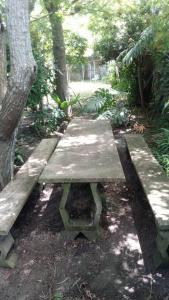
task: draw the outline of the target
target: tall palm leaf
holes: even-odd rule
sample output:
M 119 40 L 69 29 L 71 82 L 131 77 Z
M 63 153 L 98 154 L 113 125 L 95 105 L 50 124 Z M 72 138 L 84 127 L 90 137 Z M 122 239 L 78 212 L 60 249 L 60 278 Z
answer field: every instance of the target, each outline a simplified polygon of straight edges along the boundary
M 146 28 L 142 33 L 139 40 L 138 41 L 127 53 L 124 57 L 122 62 L 128 65 L 132 63 L 134 59 L 136 59 L 143 54 L 146 49 L 150 46 L 153 40 L 154 36 L 154 28 L 151 26 L 150 26 Z

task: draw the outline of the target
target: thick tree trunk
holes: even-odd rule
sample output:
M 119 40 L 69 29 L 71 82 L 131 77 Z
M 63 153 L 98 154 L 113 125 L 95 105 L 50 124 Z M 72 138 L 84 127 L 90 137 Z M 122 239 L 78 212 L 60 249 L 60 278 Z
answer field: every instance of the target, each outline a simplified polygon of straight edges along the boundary
M 44 0 L 44 3 L 46 8 L 48 12 L 52 30 L 53 50 L 54 61 L 55 71 L 55 82 L 56 90 L 55 88 L 56 93 L 62 101 L 67 100 L 69 101 L 68 80 L 67 79 L 66 54 L 65 51 L 65 48 L 63 30 L 62 23 L 62 19 L 59 15 L 59 5 L 58 1 L 53 0 L 49 1 L 48 0 Z M 68 114 L 70 114 L 71 109 L 69 107 L 69 110 Z
M 0 17 L 0 106 L 1 108 L 2 101 L 4 97 L 6 92 L 7 82 L 7 78 L 6 61 L 6 32 L 3 24 Z
M 13 158 L 15 139 L 16 131 L 24 109 L 31 86 L 35 77 L 36 67 L 32 52 L 29 28 L 29 11 L 28 0 L 15 0 L 15 4 L 12 0 L 7 0 L 7 25 L 8 39 L 10 51 L 10 55 L 11 71 L 6 94 L 2 102 L 2 107 L 0 111 L 0 189 L 11 179 L 12 175 Z
M 0 176 L 0 190 L 12 179 L 13 175 L 13 164 L 14 156 L 15 138 L 15 134 L 12 135 L 11 139 L 4 141 L 0 141 L 0 171 L 1 169 Z

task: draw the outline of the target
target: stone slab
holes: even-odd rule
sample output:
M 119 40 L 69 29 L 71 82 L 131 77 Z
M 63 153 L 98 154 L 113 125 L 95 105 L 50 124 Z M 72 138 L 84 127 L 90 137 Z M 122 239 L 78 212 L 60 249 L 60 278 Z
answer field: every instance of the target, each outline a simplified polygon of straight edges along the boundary
M 64 183 L 73 182 L 108 182 L 125 180 L 123 171 L 113 136 L 111 127 L 109 121 L 97 120 L 85 120 L 75 119 L 70 124 L 64 137 L 62 138 L 44 170 L 39 179 L 39 183 L 56 183 L 60 182 Z
M 136 135 L 125 135 L 126 139 L 131 158 L 139 177 L 144 190 L 156 219 L 157 224 L 161 230 L 169 230 L 169 179 L 166 175 L 164 171 L 155 158 L 152 153 L 145 141 L 143 136 L 134 134 Z
M 65 148 L 85 146 L 94 146 L 92 147 L 102 144 L 106 144 L 109 140 L 109 142 L 112 146 L 113 142 L 112 135 L 112 131 L 111 126 L 109 121 L 105 120 L 95 120 L 77 119 L 77 118 L 72 120 L 67 129 L 63 137 L 60 141 L 58 145 L 58 148 Z
M 58 140 L 55 138 L 50 139 L 46 139 L 42 140 L 30 157 L 26 163 L 21 168 L 14 178 L 3 190 L 0 194 L 0 235 L 7 235 L 14 223 L 24 205 L 38 180 L 40 174 L 47 163 L 48 160 L 55 148 Z

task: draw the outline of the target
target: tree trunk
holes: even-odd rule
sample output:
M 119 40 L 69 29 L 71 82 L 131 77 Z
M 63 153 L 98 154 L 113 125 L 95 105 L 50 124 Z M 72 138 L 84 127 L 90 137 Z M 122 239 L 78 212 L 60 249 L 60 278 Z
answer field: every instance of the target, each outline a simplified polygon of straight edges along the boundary
M 7 91 L 2 103 L 2 107 L 0 111 L 0 188 L 3 188 L 12 177 L 14 150 L 16 131 L 24 109 L 30 89 L 35 78 L 36 67 L 32 52 L 29 28 L 29 11 L 28 0 L 15 0 L 15 4 L 12 0 L 7 0 L 7 5 L 6 9 L 7 13 L 7 25 L 8 39 L 10 51 L 10 60 L 11 68 Z
M 63 33 L 62 22 L 60 18 L 61 17 L 57 17 L 54 15 L 50 15 L 50 20 L 52 28 L 53 40 L 53 52 L 54 58 L 55 72 L 56 88 L 56 92 L 60 99 L 63 100 L 67 100 L 68 98 L 68 86 L 67 77 L 66 62 L 65 51 Z
M 137 69 L 138 73 L 138 83 L 139 87 L 140 99 L 140 103 L 143 110 L 145 109 L 144 95 L 143 92 L 142 80 L 141 75 L 141 68 L 139 65 Z
M 56 3 L 58 2 L 54 0 L 48 1 L 49 0 L 44 0 L 44 3 L 49 15 L 49 19 L 51 24 L 52 31 L 53 49 L 54 62 L 55 70 L 55 82 L 56 90 L 55 88 L 56 93 L 58 96 L 62 101 L 66 100 L 69 101 L 69 94 L 68 85 L 67 74 L 66 61 L 66 57 L 64 39 L 63 31 L 62 20 L 61 16 L 59 16 L 59 4 Z M 69 115 L 71 114 L 71 109 L 69 108 L 68 116 Z
M 7 78 L 6 61 L 6 32 L 3 24 L 0 17 L 0 106 L 1 108 L 2 101 L 4 97 L 6 92 L 7 82 Z

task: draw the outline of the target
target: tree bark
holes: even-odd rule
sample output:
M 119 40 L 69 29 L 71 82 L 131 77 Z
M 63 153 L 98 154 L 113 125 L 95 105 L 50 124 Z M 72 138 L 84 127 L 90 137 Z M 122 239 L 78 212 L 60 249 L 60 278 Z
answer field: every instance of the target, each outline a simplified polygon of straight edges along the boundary
M 63 30 L 62 23 L 62 19 L 60 15 L 59 17 L 59 3 L 56 3 L 58 2 L 54 0 L 48 1 L 49 0 L 44 0 L 45 7 L 48 12 L 50 22 L 52 31 L 53 47 L 54 64 L 55 68 L 55 82 L 56 90 L 55 88 L 56 93 L 58 96 L 62 101 L 67 100 L 69 101 L 68 80 L 67 79 L 66 59 L 65 48 Z
M 59 96 L 61 100 L 67 100 L 68 98 L 68 86 L 67 77 L 66 62 L 65 51 L 63 33 L 62 22 L 60 18 L 61 17 L 55 17 L 55 15 L 50 15 L 50 20 L 52 28 L 53 38 L 54 36 L 53 42 L 53 46 L 54 62 L 55 68 L 56 92 L 58 96 Z
M 15 139 L 17 128 L 23 112 L 31 86 L 35 78 L 36 70 L 36 65 L 33 57 L 29 29 L 29 0 L 15 0 L 15 4 L 12 0 L 7 0 L 6 10 L 7 16 L 7 26 L 8 40 L 10 51 L 10 65 L 11 67 L 9 80 L 6 94 L 2 101 L 2 104 L 0 112 L 0 187 L 1 189 L 11 180 L 13 169 L 13 163 Z
M 137 69 L 138 75 L 138 84 L 139 86 L 140 100 L 141 107 L 144 111 L 145 107 L 145 104 L 143 91 L 142 80 L 141 73 L 141 69 L 140 64 Z
M 2 21 L 0 17 L 0 109 L 1 107 L 2 101 L 5 95 L 7 86 L 7 78 L 6 61 L 6 32 Z

